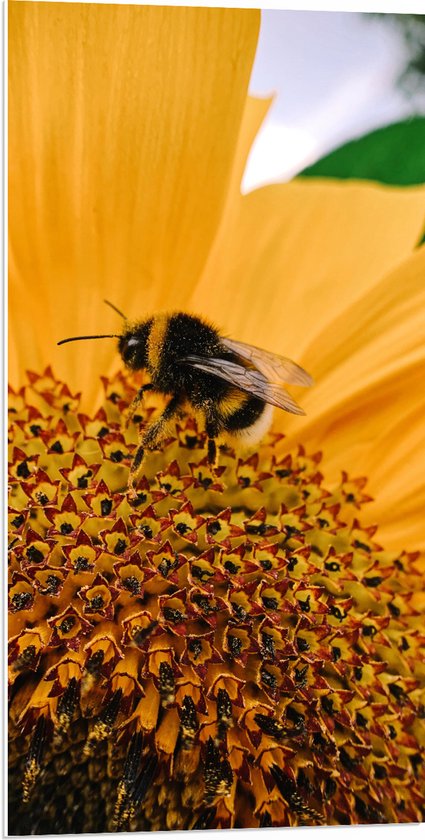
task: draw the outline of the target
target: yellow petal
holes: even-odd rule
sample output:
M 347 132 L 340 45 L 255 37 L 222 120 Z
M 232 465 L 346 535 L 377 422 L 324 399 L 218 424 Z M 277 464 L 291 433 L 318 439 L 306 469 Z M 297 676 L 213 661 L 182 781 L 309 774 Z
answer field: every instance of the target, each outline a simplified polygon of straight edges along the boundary
M 116 351 L 110 342 L 86 344 L 83 356 L 75 347 L 54 349 L 55 341 L 68 335 L 120 331 L 115 316 L 102 305 L 102 297 L 109 297 L 133 319 L 161 305 L 179 306 L 186 289 L 199 277 L 219 221 L 227 192 L 259 26 L 259 12 L 247 10 L 11 2 L 9 15 L 10 101 L 10 254 L 11 374 L 15 381 L 25 367 L 41 368 L 50 361 L 71 386 L 86 389 L 97 374 L 106 373 Z
M 322 334 L 346 308 L 379 282 L 380 278 L 409 254 L 417 242 L 423 225 L 425 194 L 424 188 L 393 188 L 364 183 L 337 182 L 322 180 L 300 181 L 288 184 L 268 186 L 236 199 L 231 222 L 220 228 L 220 235 L 202 278 L 190 301 L 191 309 L 207 313 L 232 336 L 301 360 L 316 336 Z
M 241 184 L 250 151 L 256 137 L 273 101 L 271 97 L 261 98 L 249 96 L 246 100 L 238 141 L 236 148 L 231 179 L 229 180 L 228 199 L 222 215 L 221 226 L 225 229 L 228 223 L 227 214 L 233 215 L 235 208 L 239 206 L 239 202 L 241 198 Z M 220 239 L 220 230 L 218 230 L 216 239 Z
M 364 521 L 379 523 L 379 538 L 387 547 L 424 548 L 423 511 L 425 507 L 425 483 L 423 479 L 423 454 L 425 450 L 424 397 L 425 362 L 425 248 L 422 247 L 333 323 L 330 335 L 334 342 L 333 361 L 329 341 L 329 334 L 323 333 L 305 356 L 318 359 L 319 379 L 303 401 L 308 415 L 297 427 L 291 417 L 281 423 L 288 431 L 288 447 L 296 441 L 307 443 L 309 449 L 323 448 L 326 475 L 334 480 L 345 466 L 353 474 L 369 476 L 368 490 L 377 499 L 365 509 Z
M 217 286 L 214 275 L 216 261 L 220 262 L 225 255 L 230 232 L 237 221 L 241 203 L 245 201 L 241 194 L 241 184 L 248 157 L 254 141 L 272 103 L 272 98 L 247 97 L 234 159 L 231 177 L 229 178 L 227 197 L 214 241 L 211 246 L 203 276 L 204 280 L 199 284 L 199 277 L 190 292 L 186 308 L 192 309 L 197 314 L 196 308 L 202 306 L 202 311 L 206 314 L 216 309 L 219 298 L 215 295 L 208 299 L 211 289 L 215 290 Z M 234 255 L 229 253 L 229 264 Z M 212 270 L 208 269 L 211 264 Z

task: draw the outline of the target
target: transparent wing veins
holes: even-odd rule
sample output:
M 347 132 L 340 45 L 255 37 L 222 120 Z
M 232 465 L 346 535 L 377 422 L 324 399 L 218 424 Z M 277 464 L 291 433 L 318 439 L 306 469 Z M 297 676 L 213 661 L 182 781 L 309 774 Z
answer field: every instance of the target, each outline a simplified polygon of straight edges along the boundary
M 180 359 L 180 362 L 187 363 L 196 368 L 226 381 L 241 390 L 259 398 L 265 402 L 292 413 L 300 415 L 306 414 L 303 410 L 280 384 L 268 381 L 263 373 L 257 369 L 250 369 L 226 359 L 213 358 L 190 355 Z
M 289 384 L 294 384 L 306 387 L 313 385 L 313 378 L 302 367 L 294 362 L 290 359 L 252 345 L 226 338 L 221 339 L 223 345 L 229 350 L 249 361 L 272 383 L 276 384 L 285 382 Z

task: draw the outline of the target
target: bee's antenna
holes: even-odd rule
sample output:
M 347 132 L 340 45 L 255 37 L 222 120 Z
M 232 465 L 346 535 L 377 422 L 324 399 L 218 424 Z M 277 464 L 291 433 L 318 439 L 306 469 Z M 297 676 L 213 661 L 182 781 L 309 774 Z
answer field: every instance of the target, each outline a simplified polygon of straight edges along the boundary
M 123 312 L 119 309 L 112 303 L 109 300 L 105 299 L 104 298 L 104 303 L 111 307 L 111 308 L 125 320 L 127 320 L 127 319 Z
M 106 334 L 104 335 L 89 335 L 72 337 L 61 340 L 56 344 L 61 345 L 73 341 L 82 340 L 92 339 L 107 338 L 121 338 L 121 336 L 116 334 Z

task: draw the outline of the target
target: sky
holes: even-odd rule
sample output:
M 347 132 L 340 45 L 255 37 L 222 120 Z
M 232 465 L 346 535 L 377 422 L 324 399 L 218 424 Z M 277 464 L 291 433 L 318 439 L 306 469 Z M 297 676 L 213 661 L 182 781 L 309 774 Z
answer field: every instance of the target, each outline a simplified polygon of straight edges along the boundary
M 404 95 L 397 84 L 397 79 L 406 61 L 406 46 L 398 28 L 371 15 L 338 12 L 263 11 L 259 43 L 251 80 L 250 93 L 261 96 L 275 95 L 275 100 L 251 152 L 242 186 L 244 192 L 266 183 L 288 180 L 303 168 L 346 141 L 389 123 L 403 119 L 422 110 L 419 102 Z

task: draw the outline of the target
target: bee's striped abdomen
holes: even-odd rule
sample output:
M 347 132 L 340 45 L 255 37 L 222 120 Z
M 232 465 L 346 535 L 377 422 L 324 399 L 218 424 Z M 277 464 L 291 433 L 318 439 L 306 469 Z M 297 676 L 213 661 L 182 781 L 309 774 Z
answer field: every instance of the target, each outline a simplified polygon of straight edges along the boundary
M 260 440 L 268 430 L 272 420 L 273 410 L 272 406 L 255 397 L 247 397 L 243 404 L 238 406 L 233 412 L 225 417 L 224 425 L 225 431 L 247 445 L 253 444 Z

